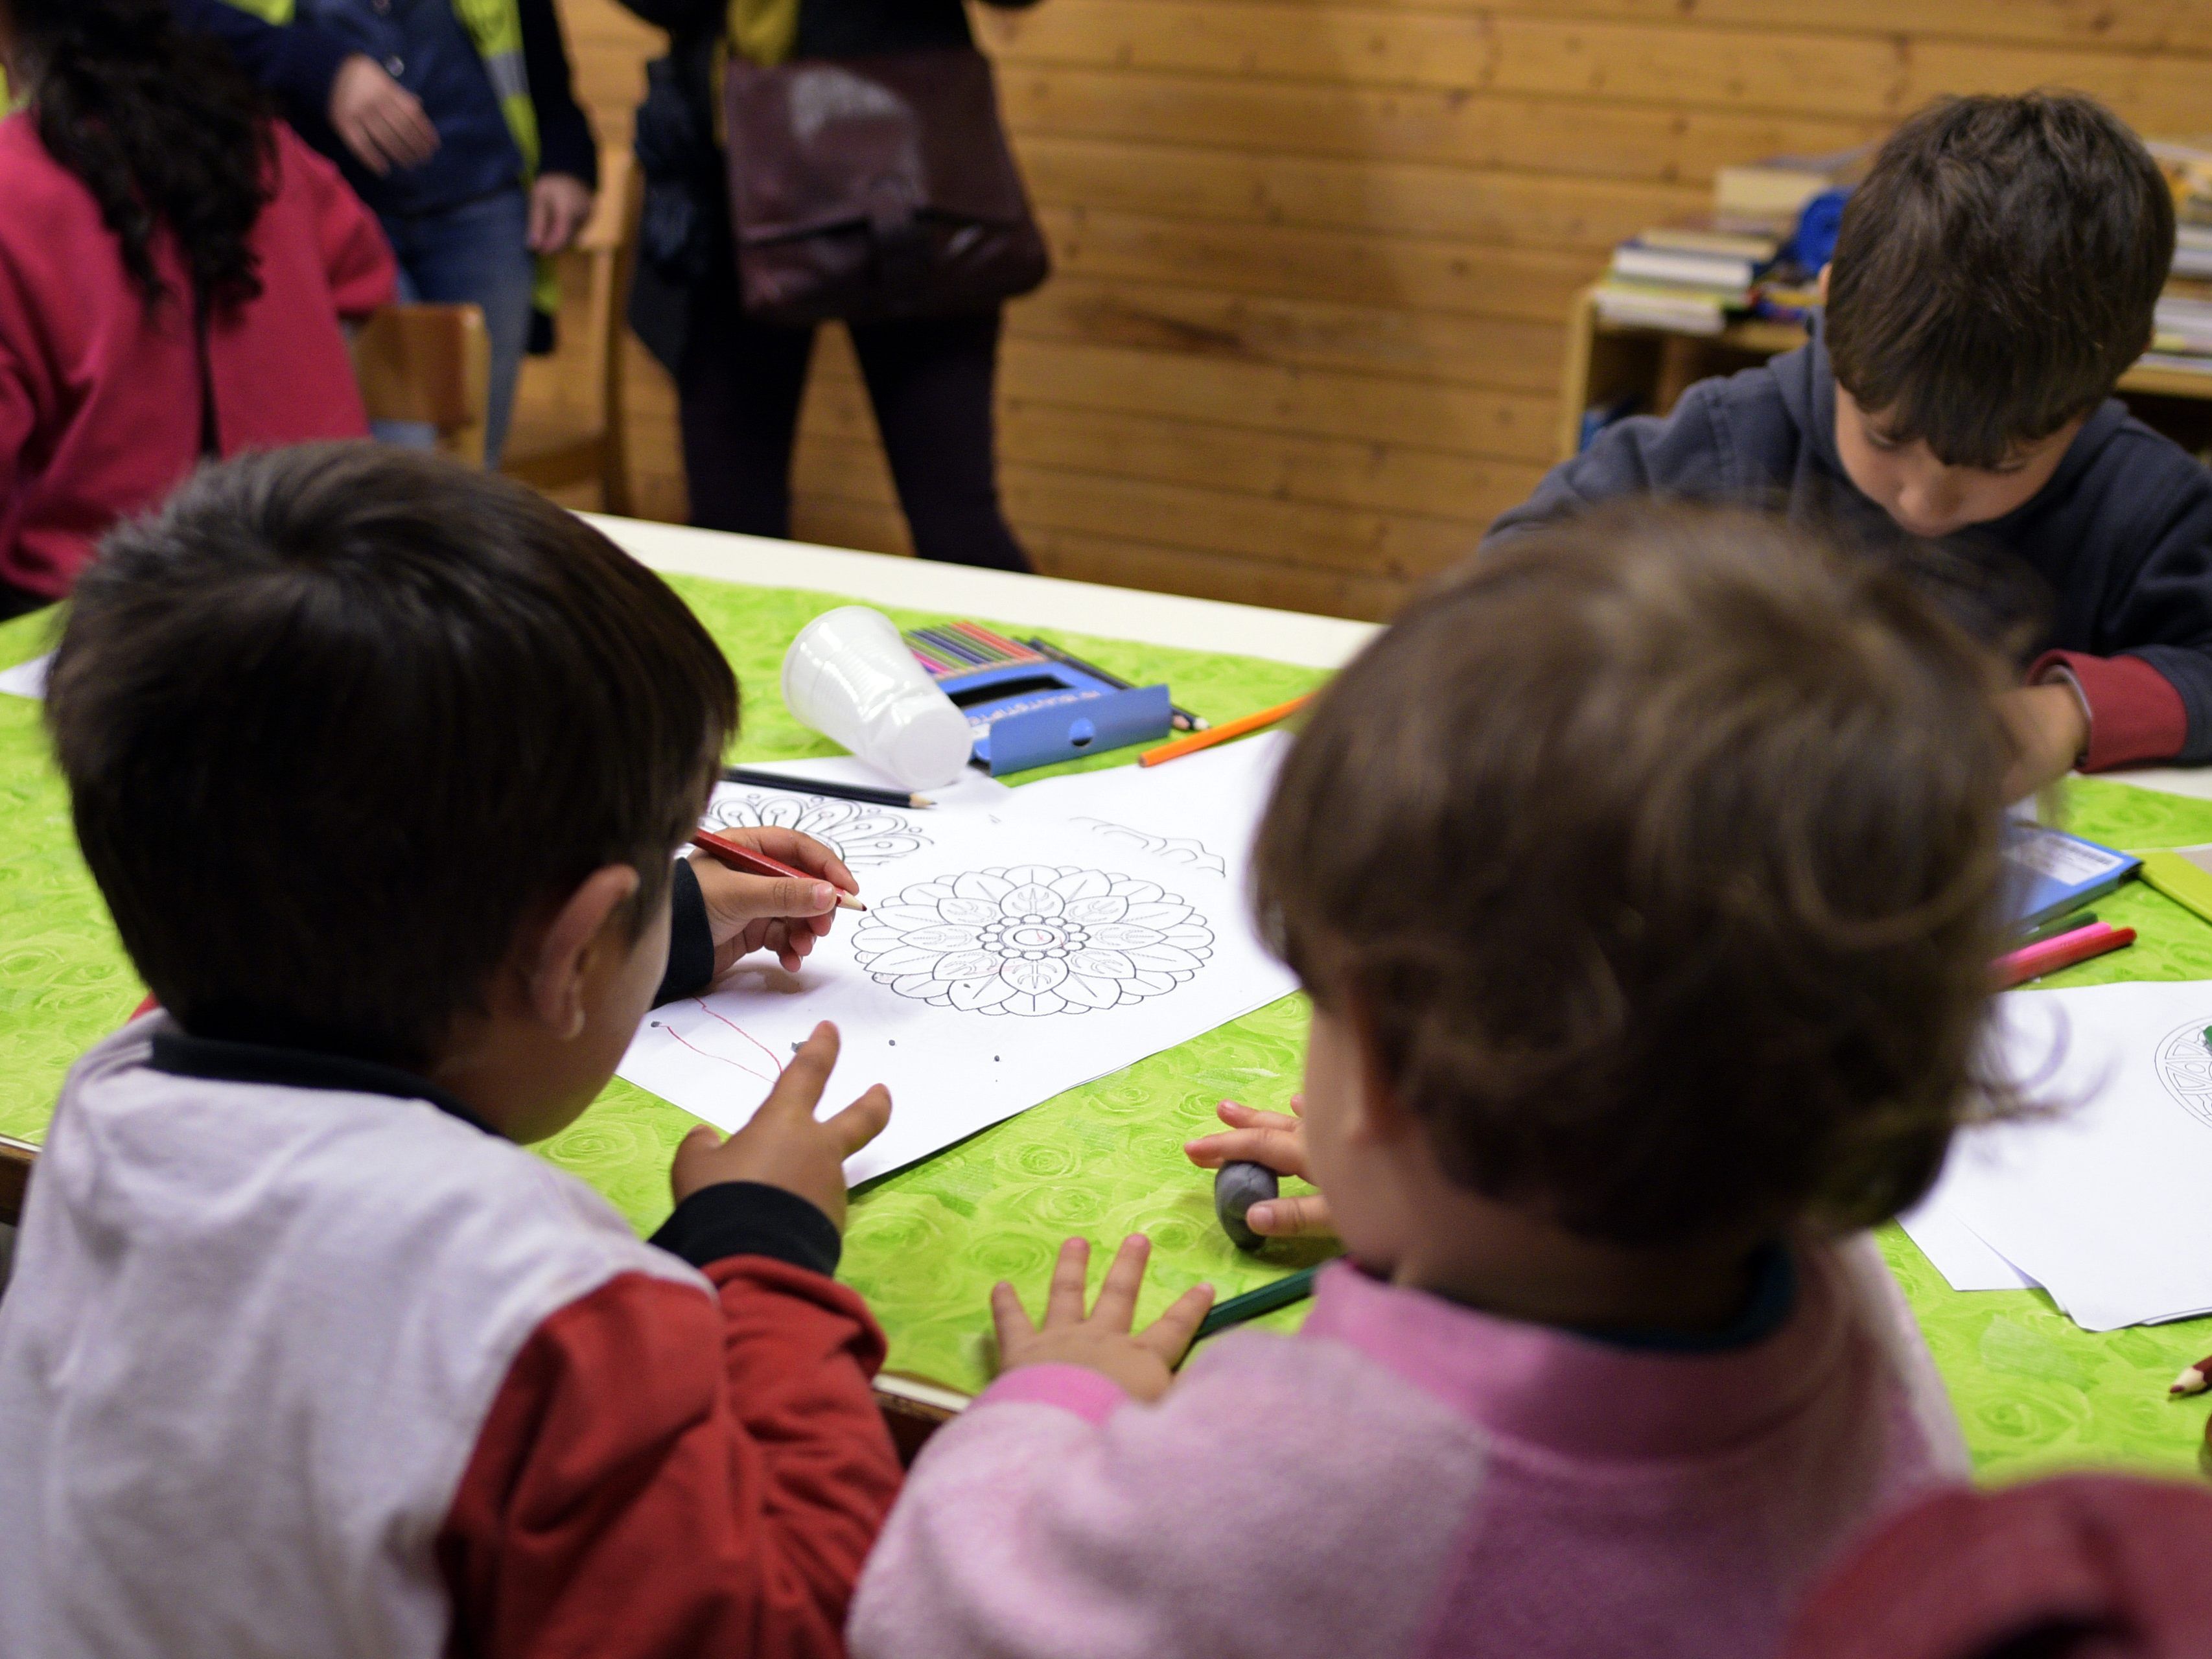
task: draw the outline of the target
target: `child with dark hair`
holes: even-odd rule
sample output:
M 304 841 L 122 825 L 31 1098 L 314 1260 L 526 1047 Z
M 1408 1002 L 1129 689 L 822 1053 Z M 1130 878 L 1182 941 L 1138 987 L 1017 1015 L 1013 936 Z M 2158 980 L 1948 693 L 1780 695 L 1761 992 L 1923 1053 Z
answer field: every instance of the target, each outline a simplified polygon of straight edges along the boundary
M 860 1585 L 850 1638 L 861 1659 L 914 1656 L 1569 1655 L 1592 1659 L 1771 1653 L 1795 1600 L 1834 1551 L 1880 1512 L 1966 1467 L 1939 1382 L 1872 1243 L 1859 1232 L 1914 1201 L 1970 1112 L 1999 887 L 2002 743 L 1990 659 L 1900 576 L 1763 520 L 1649 509 L 1599 515 L 1512 541 L 1412 606 L 1325 691 L 1281 771 L 1255 853 L 1260 923 L 1314 999 L 1302 1121 L 1269 1118 L 1191 1148 L 1200 1164 L 1266 1155 L 1317 1182 L 1352 1259 L 1324 1269 L 1300 1334 L 1231 1333 L 1170 1379 L 1206 1301 L 1194 1291 L 1132 1337 L 1143 1243 L 1126 1244 L 1086 1317 L 1083 1247 L 1064 1252 L 1039 1330 L 1006 1285 L 994 1296 L 1003 1375 L 923 1452 Z
M 576 1119 L 605 1084 L 657 988 L 682 994 L 742 949 L 767 947 L 795 967 L 852 877 L 827 849 L 789 831 L 755 840 L 812 879 L 770 884 L 671 859 L 702 811 L 738 702 L 729 667 L 675 594 L 585 524 L 522 489 L 427 458 L 367 447 L 304 447 L 202 471 L 155 518 L 116 531 L 80 585 L 51 673 L 46 708 L 87 862 L 161 1012 L 126 1025 L 73 1068 L 40 1156 L 0 1318 L 0 1538 L 10 1561 L 0 1651 L 21 1655 L 836 1653 L 851 1584 L 898 1481 L 897 1460 L 868 1388 L 884 1340 L 858 1298 L 833 1280 L 846 1198 L 841 1162 L 881 1129 L 890 1106 L 880 1086 L 824 1122 L 813 1115 L 838 1040 L 818 1029 L 748 1127 L 726 1140 L 702 1127 L 676 1152 L 673 1216 L 649 1245 L 590 1189 L 520 1148 Z
M 2175 218 L 2168 188 L 2141 142 L 2104 107 L 2079 94 L 2033 94 L 1944 100 L 1899 127 L 1846 206 L 1826 284 L 1826 310 L 1811 343 L 1760 368 L 1693 386 L 1669 416 L 1619 422 L 1492 526 L 1492 540 L 1607 498 L 1648 493 L 1777 506 L 1868 545 L 1933 538 L 2048 590 L 2039 651 L 2000 705 L 2021 751 L 2009 792 L 2024 795 L 2079 764 L 2091 769 L 2154 761 L 2212 762 L 2212 476 L 2182 448 L 2133 419 L 2111 392 L 2152 337 L 2154 307 L 2172 261 Z
M 118 519 L 155 505 L 200 459 L 317 439 L 367 435 L 368 424 L 340 323 L 392 300 L 396 268 L 376 225 L 331 167 L 263 111 L 258 94 L 218 48 L 176 27 L 166 0 L 0 0 L 0 61 L 23 108 L 0 122 L 0 617 L 64 596 L 100 534 Z

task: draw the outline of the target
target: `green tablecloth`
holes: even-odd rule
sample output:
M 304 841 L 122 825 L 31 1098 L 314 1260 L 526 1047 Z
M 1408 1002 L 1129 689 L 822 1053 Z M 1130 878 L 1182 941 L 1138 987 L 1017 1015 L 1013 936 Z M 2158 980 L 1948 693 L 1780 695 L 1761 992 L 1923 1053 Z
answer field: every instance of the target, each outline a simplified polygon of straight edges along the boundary
M 1077 1231 L 1103 1244 L 1141 1230 L 1157 1243 L 1150 1308 L 1201 1279 L 1233 1295 L 1312 1258 L 1277 1247 L 1265 1262 L 1238 1255 L 1212 1222 L 1207 1180 L 1188 1168 L 1178 1149 L 1226 1095 L 1279 1109 L 1297 1085 L 1305 1011 L 1291 998 L 1172 1050 L 1058 1097 L 857 1194 L 842 1276 L 870 1300 L 890 1335 L 892 1367 L 967 1389 L 985 1379 L 986 1291 L 999 1277 L 1041 1287 L 1060 1238 Z M 1920 1318 L 1984 1474 L 2001 1478 L 2086 1462 L 2193 1470 L 2207 1401 L 2169 1403 L 2163 1390 L 2172 1372 L 2212 1349 L 2212 1321 L 2094 1335 L 2077 1330 L 2040 1292 L 1956 1294 L 1893 1227 L 1882 1243 Z M 74 847 L 64 790 L 46 757 L 37 704 L 0 695 L 0 1133 L 39 1139 L 64 1072 L 76 1054 L 123 1019 L 143 994 Z M 827 595 L 672 579 L 728 653 L 747 693 L 742 757 L 791 758 L 836 751 L 788 718 L 776 697 L 776 667 L 783 646 L 806 619 L 842 602 Z M 642 1231 L 665 1215 L 667 1158 L 693 1120 L 679 1109 L 617 1079 L 580 1123 L 541 1150 L 599 1188 Z M 1182 704 L 1222 716 L 1278 702 L 1315 684 L 1316 672 L 1255 659 L 1071 637 L 1072 647 L 1138 681 L 1169 680 Z M 2067 985 L 2122 978 L 2212 978 L 2212 927 L 2138 884 L 2099 906 L 2100 915 L 2139 928 L 2136 948 L 2054 977 Z M 2212 805 L 2090 780 L 2071 786 L 2072 827 L 2095 838 L 2134 849 L 2212 840 Z M 0 626 L 0 668 L 46 649 L 52 622 L 33 617 Z M 932 618 L 893 611 L 903 626 Z

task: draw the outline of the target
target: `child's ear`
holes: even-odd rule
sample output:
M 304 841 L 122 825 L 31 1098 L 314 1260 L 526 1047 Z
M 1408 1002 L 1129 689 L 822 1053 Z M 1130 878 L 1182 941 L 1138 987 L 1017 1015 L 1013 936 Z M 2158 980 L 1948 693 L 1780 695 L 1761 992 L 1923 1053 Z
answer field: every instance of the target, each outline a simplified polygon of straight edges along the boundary
M 637 869 L 627 864 L 614 864 L 592 871 L 548 921 L 527 975 L 526 992 L 532 1013 L 556 1038 L 568 1041 L 580 1034 L 586 1018 L 585 987 L 598 950 L 617 911 L 638 890 L 641 878 Z
M 1819 273 L 1816 284 L 1820 303 L 1824 307 L 1827 303 L 1832 262 L 1824 263 Z
M 1366 1000 L 1355 991 L 1346 996 L 1343 1023 L 1356 1050 L 1358 1089 L 1350 1129 L 1351 1138 L 1388 1143 L 1419 1128 L 1419 1121 L 1401 1104 L 1396 1088 L 1382 1061 Z

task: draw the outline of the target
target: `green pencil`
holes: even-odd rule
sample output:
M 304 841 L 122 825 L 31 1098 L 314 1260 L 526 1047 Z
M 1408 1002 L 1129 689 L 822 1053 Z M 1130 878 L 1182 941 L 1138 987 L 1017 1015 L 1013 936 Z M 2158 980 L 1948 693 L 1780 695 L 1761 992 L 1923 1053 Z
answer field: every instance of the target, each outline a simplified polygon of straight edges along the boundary
M 1194 1342 L 1310 1296 L 1316 1274 L 1325 1262 L 1295 1272 L 1261 1287 L 1218 1304 L 1206 1315 L 1194 1339 Z

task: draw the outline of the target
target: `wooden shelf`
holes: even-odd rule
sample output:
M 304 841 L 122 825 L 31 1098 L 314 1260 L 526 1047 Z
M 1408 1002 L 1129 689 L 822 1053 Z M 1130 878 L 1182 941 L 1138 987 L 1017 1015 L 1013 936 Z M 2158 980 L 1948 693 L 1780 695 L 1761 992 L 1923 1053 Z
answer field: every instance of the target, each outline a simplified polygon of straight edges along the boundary
M 1642 398 L 1644 412 L 1666 413 L 1689 384 L 1714 374 L 1731 372 L 1806 343 L 1808 332 L 1796 325 L 1756 319 L 1736 323 L 1716 335 L 1694 335 L 1609 322 L 1598 316 L 1593 286 L 1577 295 L 1569 319 L 1558 443 L 1561 459 L 1577 453 L 1583 411 L 1633 392 Z M 2141 362 L 2122 377 L 2117 390 L 2123 396 L 2212 404 L 2212 359 L 2203 372 Z M 2193 450 L 2200 447 L 2201 419 L 2167 422 L 2139 404 L 2135 412 L 2154 428 L 2181 427 L 2171 434 Z

